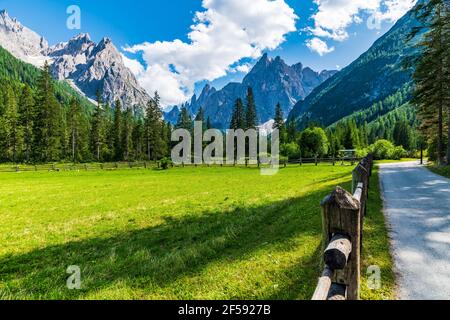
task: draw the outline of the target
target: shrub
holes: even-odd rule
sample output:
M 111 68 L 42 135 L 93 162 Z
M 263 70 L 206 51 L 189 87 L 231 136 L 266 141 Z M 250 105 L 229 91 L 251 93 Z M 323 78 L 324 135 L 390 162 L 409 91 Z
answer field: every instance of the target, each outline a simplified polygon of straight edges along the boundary
M 390 155 L 395 147 L 392 142 L 391 142 L 387 140 L 379 140 L 369 147 L 369 148 L 375 159 L 379 160 L 388 159 Z
M 369 151 L 373 154 L 375 159 L 380 160 L 399 160 L 407 155 L 407 153 L 404 148 L 400 146 L 396 147 L 393 143 L 387 140 L 379 140 L 369 147 Z
M 394 149 L 390 150 L 390 152 L 388 156 L 388 159 L 393 160 L 399 160 L 407 156 L 407 153 L 405 149 L 401 146 L 396 146 L 398 147 L 394 147 Z
M 169 169 L 169 166 L 170 168 L 173 164 L 172 161 L 168 158 L 163 158 L 162 160 L 161 158 L 160 164 L 162 169 L 165 170 Z
M 282 154 L 290 159 L 296 159 L 300 158 L 300 148 L 298 144 L 294 142 L 290 143 L 281 145 L 281 154 Z
M 302 151 L 302 156 L 309 158 L 317 156 L 321 157 L 328 153 L 329 147 L 329 142 L 325 132 L 322 128 L 316 127 L 314 128 L 309 128 L 302 132 L 300 140 L 300 147 Z

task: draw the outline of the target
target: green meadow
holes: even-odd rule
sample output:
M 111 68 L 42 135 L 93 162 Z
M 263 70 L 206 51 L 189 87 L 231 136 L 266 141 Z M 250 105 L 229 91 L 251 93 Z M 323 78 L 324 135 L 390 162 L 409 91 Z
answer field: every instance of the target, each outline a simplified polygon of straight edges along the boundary
M 352 167 L 323 164 L 318 166 L 289 166 L 273 176 L 262 176 L 257 168 L 196 168 L 190 167 L 167 170 L 129 170 L 105 171 L 0 173 L 0 299 L 310 299 L 320 274 L 321 226 L 320 201 L 338 184 L 350 190 Z M 363 299 L 387 299 L 393 297 L 393 284 L 392 265 L 376 179 L 372 180 L 371 201 L 366 227 L 364 255 L 365 266 L 376 264 L 382 268 L 383 284 L 381 291 L 369 291 L 363 279 Z M 82 285 L 81 290 L 69 290 L 66 285 L 68 266 L 80 266 Z

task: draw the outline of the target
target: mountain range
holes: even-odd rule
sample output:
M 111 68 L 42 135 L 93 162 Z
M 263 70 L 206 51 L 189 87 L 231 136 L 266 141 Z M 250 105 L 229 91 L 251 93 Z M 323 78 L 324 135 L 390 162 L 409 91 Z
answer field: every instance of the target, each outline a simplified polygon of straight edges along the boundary
M 372 109 L 371 120 L 392 111 L 394 108 L 381 108 L 376 104 L 385 102 L 395 95 L 400 96 L 403 104 L 410 100 L 410 89 L 413 69 L 405 67 L 405 57 L 418 54 L 418 50 L 415 46 L 415 40 L 408 41 L 408 36 L 418 23 L 413 10 L 411 10 L 396 23 L 388 32 L 375 42 L 371 48 L 351 64 L 316 88 L 306 99 L 299 101 L 294 107 L 289 116 L 289 121 L 294 121 L 301 130 L 312 122 L 327 126 L 353 114 Z
M 209 118 L 214 127 L 222 129 L 228 128 L 231 117 L 233 106 L 238 98 L 245 99 L 249 87 L 253 89 L 257 110 L 257 115 L 261 124 L 273 119 L 276 105 L 280 103 L 286 118 L 295 103 L 305 98 L 318 86 L 332 76 L 338 72 L 325 70 L 319 73 L 308 67 L 304 67 L 301 63 L 289 66 L 279 57 L 272 59 L 265 53 L 262 57 L 245 77 L 241 83 L 232 82 L 228 84 L 221 90 L 217 90 L 208 84 L 204 88 L 199 96 L 194 95 L 189 103 L 184 105 L 192 116 L 196 115 L 201 107 L 205 114 L 205 119 Z M 180 110 L 176 107 L 165 115 L 166 120 L 173 123 L 177 121 Z
M 40 68 L 46 60 L 49 64 L 54 78 L 58 80 L 65 80 L 75 89 L 90 99 L 95 101 L 97 91 L 101 92 L 103 101 L 112 104 L 119 99 L 123 106 L 143 106 L 151 99 L 145 90 L 141 88 L 132 72 L 125 66 L 122 56 L 110 39 L 104 38 L 98 44 L 92 41 L 88 34 L 81 34 L 64 43 L 60 43 L 50 47 L 46 39 L 23 25 L 16 19 L 11 18 L 4 9 L 0 13 L 0 45 L 17 58 Z
M 214 127 L 222 129 L 228 128 L 234 104 L 237 98 L 245 98 L 249 86 L 253 89 L 260 124 L 273 120 L 276 103 L 281 103 L 284 115 L 288 120 L 296 123 L 298 128 L 302 129 L 312 122 L 327 126 L 332 125 L 343 119 L 354 117 L 361 122 L 372 122 L 405 105 L 410 99 L 412 68 L 404 68 L 404 57 L 419 54 L 413 41 L 408 41 L 408 35 L 418 23 L 413 10 L 403 17 L 366 52 L 348 66 L 340 71 L 327 71 L 317 72 L 300 64 L 288 65 L 279 57 L 271 59 L 266 53 L 255 65 L 240 83 L 233 82 L 218 90 L 206 84 L 200 95 L 194 95 L 191 100 L 183 105 L 194 117 L 202 107 L 205 115 Z M 90 99 L 95 99 L 97 90 L 102 92 L 103 100 L 111 104 L 118 100 L 127 106 L 145 105 L 150 98 L 124 63 L 122 55 L 108 38 L 104 38 L 98 43 L 93 42 L 88 34 L 81 34 L 65 42 L 50 47 L 45 38 L 24 26 L 18 20 L 11 18 L 4 9 L 0 14 L 0 46 L 18 59 L 39 67 L 47 60 L 51 65 L 51 71 L 55 79 L 65 82 L 79 93 Z M 180 113 L 180 108 L 176 107 L 164 114 L 167 122 L 176 123 Z M 395 103 L 390 102 L 395 98 Z

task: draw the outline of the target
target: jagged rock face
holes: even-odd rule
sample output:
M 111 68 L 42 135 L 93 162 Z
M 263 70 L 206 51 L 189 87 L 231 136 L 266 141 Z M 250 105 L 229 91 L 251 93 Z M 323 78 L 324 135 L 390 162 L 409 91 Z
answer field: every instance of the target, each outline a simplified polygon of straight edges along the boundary
M 51 64 L 51 72 L 56 80 L 66 80 L 82 93 L 91 99 L 96 99 L 97 90 L 102 92 L 104 101 L 112 104 L 119 99 L 124 108 L 140 106 L 144 107 L 150 98 L 146 91 L 140 87 L 132 72 L 125 66 L 121 54 L 109 39 L 105 38 L 97 44 L 91 40 L 88 34 L 81 34 L 66 42 L 50 47 L 45 39 L 33 31 L 23 26 L 15 19 L 10 18 L 6 11 L 0 11 L 0 45 L 18 58 L 41 68 L 46 60 Z
M 178 122 L 180 115 L 180 109 L 176 106 L 169 111 L 164 113 L 164 118 L 168 123 L 175 124 Z
M 325 71 L 318 73 L 309 68 L 303 68 L 301 63 L 291 66 L 287 65 L 280 57 L 273 59 L 269 59 L 267 55 L 264 55 L 253 68 L 248 75 L 244 78 L 242 83 L 230 83 L 221 90 L 217 90 L 207 85 L 199 97 L 194 96 L 188 107 L 191 114 L 195 115 L 202 106 L 205 111 L 205 118 L 209 117 L 212 124 L 218 128 L 227 128 L 231 119 L 232 109 L 237 98 L 245 99 L 248 87 L 253 88 L 257 108 L 257 112 L 260 124 L 273 119 L 276 105 L 279 101 L 286 117 L 296 102 L 303 99 L 311 93 L 313 89 L 322 83 L 337 72 L 335 71 Z
M 48 44 L 45 39 L 33 31 L 23 26 L 20 22 L 15 19 L 11 18 L 5 10 L 1 10 L 0 13 L 0 45 L 17 58 L 31 64 L 43 66 L 45 59 L 42 55 L 42 52 L 48 49 Z
M 144 107 L 150 98 L 146 92 L 139 85 L 136 79 L 129 69 L 124 65 L 122 57 L 120 53 L 109 39 L 105 38 L 99 43 L 95 44 L 88 35 L 83 34 L 71 39 L 68 43 L 59 45 L 49 50 L 49 54 L 54 61 L 51 67 L 54 77 L 58 79 L 71 79 L 75 85 L 90 98 L 95 99 L 97 91 L 102 92 L 104 100 L 110 103 L 120 100 L 123 106 L 140 106 Z

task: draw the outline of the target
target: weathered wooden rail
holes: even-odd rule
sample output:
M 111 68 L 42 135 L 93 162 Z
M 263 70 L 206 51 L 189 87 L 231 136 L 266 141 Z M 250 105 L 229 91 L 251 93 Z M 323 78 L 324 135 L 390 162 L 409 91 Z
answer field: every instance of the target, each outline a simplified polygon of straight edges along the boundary
M 338 187 L 322 201 L 323 239 L 323 261 L 324 269 L 313 296 L 312 300 L 359 300 L 360 294 L 361 256 L 363 233 L 363 227 L 370 180 L 373 164 L 373 155 L 368 155 L 359 162 L 353 172 L 353 182 L 352 193 Z
M 58 171 L 89 171 L 106 170 L 129 169 L 145 169 L 149 168 L 158 167 L 158 162 L 116 162 L 114 163 L 97 163 L 75 164 L 68 163 L 64 164 L 50 164 L 28 165 L 18 165 L 4 166 L 0 167 L 0 173 L 15 172 L 49 171 L 47 172 Z
M 73 164 L 69 163 L 28 165 L 20 165 L 0 166 L 0 173 L 17 172 L 46 171 L 50 172 L 55 171 L 90 171 L 107 170 L 130 169 L 143 169 L 160 168 L 161 165 L 159 161 L 143 161 L 141 162 L 122 162 Z M 360 160 L 356 158 L 303 158 L 295 160 L 281 160 L 279 164 L 282 168 L 288 165 L 298 165 L 315 164 L 316 166 L 322 163 L 329 163 L 333 165 L 340 164 L 349 163 L 353 164 Z M 233 165 L 226 164 L 226 158 L 223 165 L 209 165 L 205 164 L 200 166 L 222 166 L 224 167 L 229 166 L 254 167 L 259 166 L 259 163 L 252 163 L 247 159 L 244 163 L 240 164 L 236 163 Z M 177 167 L 193 166 L 198 167 L 194 164 L 182 164 Z
M 315 164 L 317 165 L 321 163 L 329 163 L 333 165 L 334 166 L 339 163 L 343 164 L 347 162 L 347 163 L 351 163 L 353 165 L 357 162 L 361 160 L 361 158 L 338 157 L 322 158 L 317 157 L 311 158 L 302 158 L 302 157 L 298 159 L 290 159 L 286 162 L 289 164 L 297 164 L 301 165 L 306 164 Z

